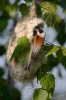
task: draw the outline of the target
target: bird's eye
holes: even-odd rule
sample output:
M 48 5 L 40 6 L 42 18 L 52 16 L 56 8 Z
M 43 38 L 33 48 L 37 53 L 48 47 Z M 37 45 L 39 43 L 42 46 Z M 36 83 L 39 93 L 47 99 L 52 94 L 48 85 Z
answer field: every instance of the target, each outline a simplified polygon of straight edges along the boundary
M 42 29 L 39 29 L 39 32 L 40 34 L 44 32 L 43 31 Z
M 35 36 L 37 34 L 37 30 L 34 30 L 33 32 L 33 36 Z

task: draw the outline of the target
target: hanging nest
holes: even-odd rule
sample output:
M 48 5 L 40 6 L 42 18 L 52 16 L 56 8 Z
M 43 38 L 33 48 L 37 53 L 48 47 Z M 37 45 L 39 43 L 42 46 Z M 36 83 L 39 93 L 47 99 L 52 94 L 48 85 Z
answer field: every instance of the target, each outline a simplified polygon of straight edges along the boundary
M 33 79 L 36 75 L 36 73 L 38 69 L 42 66 L 42 63 L 43 65 L 45 61 L 45 57 L 44 50 L 43 51 L 42 46 L 41 48 L 33 60 L 30 70 L 25 70 L 25 66 L 22 66 L 22 65 L 15 56 L 12 60 L 11 62 L 10 59 L 13 53 L 16 46 L 17 46 L 17 42 L 18 38 L 23 37 L 21 36 L 26 36 L 30 41 L 33 36 L 33 32 L 36 27 L 40 27 L 43 28 L 43 20 L 41 18 L 37 18 L 36 15 L 36 8 L 34 4 L 33 6 L 30 10 L 30 16 L 28 17 L 26 17 L 22 19 L 17 23 L 16 27 L 15 27 L 11 37 L 10 36 L 7 52 L 7 62 L 9 66 L 10 70 L 10 73 L 13 78 L 18 80 L 19 81 L 26 82 L 30 82 L 32 78 Z M 30 48 L 30 52 L 31 50 L 31 40 L 29 44 Z

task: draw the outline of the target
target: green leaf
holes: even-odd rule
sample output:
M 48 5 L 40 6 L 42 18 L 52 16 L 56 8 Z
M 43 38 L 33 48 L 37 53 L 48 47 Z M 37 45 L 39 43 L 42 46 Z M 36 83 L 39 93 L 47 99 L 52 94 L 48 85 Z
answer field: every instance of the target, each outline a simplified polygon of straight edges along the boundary
M 27 3 L 32 3 L 33 0 L 23 0 Z
M 16 11 L 15 12 L 18 10 L 18 6 L 16 5 L 11 6 L 13 5 L 8 5 L 8 3 L 5 7 L 5 10 L 11 17 L 10 12 Z
M 41 5 L 41 10 L 44 15 L 44 19 L 48 27 L 51 26 L 53 26 L 56 20 L 57 14 L 56 13 L 57 5 L 54 3 L 48 2 L 44 1 L 46 2 L 42 2 Z
M 1 32 L 6 28 L 8 23 L 7 24 L 8 20 L 4 18 L 0 18 L 0 32 Z
M 54 91 L 54 88 L 52 88 L 48 91 L 48 95 L 47 100 L 52 100 L 53 95 Z
M 62 49 L 60 49 L 56 52 L 57 58 L 58 56 L 59 61 L 61 61 L 64 57 Z
M 29 39 L 25 37 L 27 36 L 21 36 L 23 37 L 18 38 L 17 42 L 17 46 L 16 46 L 10 59 L 11 62 L 12 60 L 12 59 L 18 55 L 20 54 L 18 53 L 22 54 L 21 53 L 28 44 L 29 40 Z
M 53 67 L 58 65 L 58 58 L 51 54 L 51 56 L 50 54 L 47 58 L 47 62 L 48 64 L 51 68 L 51 69 L 55 68 Z
M 18 6 L 18 2 L 21 0 L 16 0 L 13 5 L 12 8 L 13 10 L 14 6 Z
M 13 58 L 17 56 L 20 51 L 20 46 L 16 46 L 10 59 L 10 63 L 11 62 Z
M 53 47 L 54 46 L 46 43 L 43 47 L 43 48 L 45 52 L 46 55 Z
M 66 56 L 62 59 L 61 63 L 65 68 L 66 70 Z
M 48 13 L 50 12 L 44 14 L 44 19 L 48 27 L 52 27 L 54 25 L 56 18 L 56 16 L 52 13 Z
M 39 80 L 40 82 L 40 79 L 47 73 L 45 72 L 49 72 L 51 69 L 51 68 L 48 64 L 44 64 L 40 67 L 42 68 L 38 70 L 37 73 L 37 82 Z
M 41 9 L 40 5 L 36 4 L 36 12 L 38 17 L 41 17 Z
M 7 84 L 5 79 L 1 78 L 0 79 L 0 100 L 13 100 L 13 97 L 10 89 Z
M 4 85 L 6 84 L 7 80 L 0 77 L 0 88 Z
M 46 57 L 50 55 L 54 52 L 58 52 L 56 51 L 59 50 L 59 47 L 55 45 L 53 46 L 54 45 L 50 45 L 49 51 L 47 52 Z M 46 49 L 47 49 L 47 48 L 46 47 Z
M 23 17 L 29 14 L 29 6 L 28 6 L 25 4 L 21 4 L 19 7 L 20 13 L 21 11 L 22 17 Z
M 45 2 L 47 1 L 41 3 L 41 9 L 44 14 L 49 12 L 50 13 L 56 14 L 57 5 L 55 3 Z
M 1 67 L 0 70 L 0 77 L 4 75 L 4 71 Z
M 0 10 L 3 11 L 5 6 L 5 0 L 0 0 Z
M 44 72 L 43 74 L 41 69 L 40 68 L 37 72 L 37 83 L 39 79 L 40 82 L 40 79 L 44 76 Z
M 25 47 L 25 48 L 18 56 L 17 55 L 18 61 L 21 61 L 19 62 L 23 65 L 22 66 L 26 65 L 26 64 L 28 61 L 30 54 L 30 48 L 29 47 Z
M 17 43 L 17 45 L 22 47 L 24 49 L 27 45 L 29 41 L 29 39 L 25 36 L 21 36 L 23 37 L 18 38 Z
M 61 51 L 62 50 L 64 56 L 66 56 L 66 47 L 61 47 Z
M 62 0 L 44 0 L 47 1 L 53 3 L 51 2 L 55 3 L 58 3 Z
M 0 55 L 1 55 L 5 54 L 6 50 L 4 46 L 2 45 L 0 45 Z
M 49 72 L 51 69 L 51 67 L 47 64 L 43 64 L 41 67 L 43 73 Z
M 35 89 L 34 91 L 33 100 L 47 100 L 48 94 L 46 90 L 39 89 Z
M 17 3 L 21 0 L 16 0 L 13 5 L 17 5 Z
M 56 20 L 56 24 L 55 22 L 54 27 L 58 33 L 56 38 L 58 42 L 62 45 L 65 43 L 66 39 L 66 34 L 65 30 L 66 26 L 65 25 L 65 21 L 60 19 L 61 20 Z
M 47 74 L 40 79 L 40 84 L 48 91 L 52 88 L 56 87 L 55 86 L 55 78 L 53 74 Z
M 15 88 L 11 88 L 13 97 L 13 100 L 21 100 L 21 96 L 20 91 L 17 91 L 19 90 Z

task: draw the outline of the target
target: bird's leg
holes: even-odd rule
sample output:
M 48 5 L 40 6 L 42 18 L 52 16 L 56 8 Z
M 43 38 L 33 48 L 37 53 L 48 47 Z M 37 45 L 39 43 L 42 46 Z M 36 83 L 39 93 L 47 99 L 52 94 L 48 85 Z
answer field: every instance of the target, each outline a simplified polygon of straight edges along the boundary
M 26 63 L 25 70 L 31 71 L 30 70 L 30 68 L 33 62 L 33 60 L 35 57 L 33 53 L 32 52 L 30 59 L 27 64 Z
M 26 70 L 30 71 L 31 63 L 32 65 L 32 60 L 31 60 L 26 64 L 25 69 Z

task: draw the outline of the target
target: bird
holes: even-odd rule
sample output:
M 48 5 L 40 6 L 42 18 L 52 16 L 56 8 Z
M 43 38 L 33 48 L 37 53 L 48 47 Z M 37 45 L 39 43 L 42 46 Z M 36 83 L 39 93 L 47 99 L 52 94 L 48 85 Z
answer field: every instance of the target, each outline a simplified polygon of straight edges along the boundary
M 31 65 L 33 61 L 33 60 L 36 56 L 40 50 L 42 45 L 43 45 L 45 38 L 46 33 L 45 33 L 43 29 L 38 26 L 39 27 L 36 27 L 33 31 L 33 35 L 34 37 L 31 44 L 31 54 L 30 59 L 25 68 L 25 70 L 30 70 Z
M 32 11 L 33 10 L 32 8 L 30 16 L 31 14 L 32 14 L 32 18 L 31 16 L 26 17 L 19 20 L 16 25 L 8 42 L 8 46 L 6 55 L 7 59 L 7 62 L 9 66 L 10 72 L 10 74 L 12 78 L 25 83 L 29 82 L 33 79 L 34 79 L 39 68 L 41 68 L 42 64 L 46 63 L 45 62 L 45 53 L 43 47 L 44 42 L 45 40 L 45 36 L 46 34 L 44 30 L 44 22 L 41 18 L 37 18 L 35 15 L 35 11 Z M 20 51 L 18 52 L 19 49 L 17 48 L 16 52 L 17 54 L 17 56 L 13 57 L 14 58 L 10 61 L 11 58 L 14 52 L 15 48 L 18 47 L 18 44 L 17 42 L 19 38 L 21 38 L 25 37 L 30 41 L 26 43 L 28 44 L 27 45 L 23 51 L 26 53 L 21 53 L 21 48 Z M 23 64 L 25 61 L 26 63 L 23 66 Z M 33 17 L 33 13 L 32 12 L 34 12 L 34 16 Z M 29 48 L 30 48 L 30 50 L 26 49 Z M 29 55 L 28 57 L 26 56 Z M 19 46 L 21 47 L 21 45 Z M 28 55 L 27 53 L 28 51 Z

